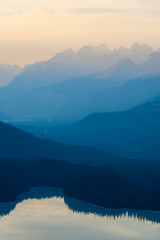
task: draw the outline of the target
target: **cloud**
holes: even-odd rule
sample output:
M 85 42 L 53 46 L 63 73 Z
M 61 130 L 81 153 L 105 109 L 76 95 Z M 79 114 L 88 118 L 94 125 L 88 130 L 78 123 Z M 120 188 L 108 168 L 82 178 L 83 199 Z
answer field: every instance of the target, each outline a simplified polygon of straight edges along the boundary
M 5 8 L 1 14 L 4 15 L 8 16 L 17 15 L 23 15 L 27 12 L 31 10 L 29 9 L 24 8 L 22 9 L 18 9 L 10 8 L 6 8 L 6 10 Z
M 57 13 L 58 13 L 58 11 L 51 9 L 41 9 L 41 11 L 49 14 L 53 15 Z
M 99 14 L 114 13 L 118 13 L 131 12 L 135 10 L 135 9 L 118 8 L 117 8 L 74 8 L 70 10 L 67 11 L 70 13 L 78 15 L 85 14 Z

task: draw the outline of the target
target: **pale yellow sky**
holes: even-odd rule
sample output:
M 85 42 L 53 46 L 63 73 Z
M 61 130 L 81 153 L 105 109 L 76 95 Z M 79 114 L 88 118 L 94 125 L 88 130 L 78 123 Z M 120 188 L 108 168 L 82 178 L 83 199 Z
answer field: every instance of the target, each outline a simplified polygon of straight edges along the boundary
M 32 0 L 0 0 L 0 63 L 25 65 L 36 61 L 48 59 L 54 55 L 58 51 L 72 47 L 75 51 L 82 46 L 90 44 L 96 45 L 102 43 L 106 44 L 112 49 L 121 45 L 130 47 L 133 42 L 147 43 L 156 48 L 160 47 L 160 0 L 80 0 Z

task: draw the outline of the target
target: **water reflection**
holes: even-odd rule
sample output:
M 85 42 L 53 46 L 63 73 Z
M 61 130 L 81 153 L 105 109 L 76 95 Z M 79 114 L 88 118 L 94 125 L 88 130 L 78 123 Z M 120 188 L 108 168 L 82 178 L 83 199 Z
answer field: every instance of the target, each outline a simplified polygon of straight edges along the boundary
M 24 193 L 18 196 L 15 202 L 7 203 L 0 203 L 0 217 L 2 217 L 9 214 L 12 210 L 13 211 L 17 204 L 23 201 L 23 200 L 32 199 L 41 199 L 48 198 L 59 197 L 63 197 L 63 191 L 61 189 L 55 188 L 50 188 L 44 187 L 46 188 L 40 187 L 42 188 L 32 188 L 31 187 L 30 192 Z
M 61 191 L 57 191 L 40 189 L 39 190 L 33 191 L 28 196 L 24 196 L 28 199 L 11 206 L 12 209 L 9 215 L 4 215 L 0 220 L 0 239 L 7 240 L 46 240 L 85 240 L 89 239 L 100 240 L 108 239 L 109 240 L 120 240 L 147 239 L 158 240 L 160 235 L 160 224 L 152 224 L 152 222 L 159 223 L 159 213 L 144 212 L 134 212 L 130 211 L 128 212 L 121 210 L 113 210 L 100 208 L 80 201 L 72 200 L 68 198 L 63 198 Z M 23 199 L 24 195 L 20 196 L 19 201 Z M 145 221 L 140 221 L 137 219 L 145 219 Z M 51 198 L 45 198 L 48 194 Z M 45 197 L 44 200 L 40 198 Z M 1 211 L 2 209 L 2 203 L 1 205 Z
M 137 210 L 113 209 L 109 209 L 101 207 L 96 206 L 94 205 L 88 204 L 84 202 L 64 197 L 64 201 L 67 206 L 74 212 L 82 213 L 80 212 L 82 212 L 86 214 L 90 214 L 92 213 L 99 216 L 107 216 L 108 218 L 111 217 L 115 219 L 118 219 L 125 218 L 137 220 L 141 222 L 151 221 L 153 224 L 160 224 L 160 212 L 146 211 Z

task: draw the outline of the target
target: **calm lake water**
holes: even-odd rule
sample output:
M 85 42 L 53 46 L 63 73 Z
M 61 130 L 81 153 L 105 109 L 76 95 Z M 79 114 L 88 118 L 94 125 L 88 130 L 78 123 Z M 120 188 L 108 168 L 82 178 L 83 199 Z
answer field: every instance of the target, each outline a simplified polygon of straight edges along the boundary
M 20 203 L 0 204 L 0 239 L 3 240 L 83 240 L 91 239 L 98 240 L 106 239 L 111 240 L 131 240 L 135 239 L 142 240 L 140 239 L 156 240 L 160 239 L 160 213 L 156 213 L 141 211 L 135 211 L 113 210 L 101 208 L 82 202 L 63 197 L 62 193 L 42 189 L 37 191 L 37 189 L 31 192 L 26 198 L 26 200 L 21 200 L 25 197 L 22 195 L 19 199 Z M 39 198 L 44 197 L 43 200 Z

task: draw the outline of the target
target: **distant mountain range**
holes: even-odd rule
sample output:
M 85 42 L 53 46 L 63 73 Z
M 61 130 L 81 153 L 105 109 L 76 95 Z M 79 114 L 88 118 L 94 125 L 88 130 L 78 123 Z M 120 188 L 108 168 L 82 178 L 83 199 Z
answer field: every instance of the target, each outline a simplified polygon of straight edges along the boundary
M 6 87 L 0 89 L 0 110 L 10 115 L 19 120 L 44 120 L 67 121 L 69 122 L 78 120 L 93 112 L 103 112 L 124 110 L 140 104 L 144 103 L 160 93 L 160 75 L 159 71 L 160 67 L 160 53 L 156 52 L 151 54 L 148 60 L 141 64 L 136 64 L 125 58 L 108 70 L 85 76 L 77 77 L 53 84 L 47 87 L 41 85 L 41 76 L 43 82 L 47 81 L 44 75 L 37 69 L 35 72 L 39 74 L 37 78 L 32 76 L 30 67 L 25 71 L 14 79 L 11 84 Z M 65 71 L 56 68 L 57 71 L 65 75 Z M 43 71 L 43 67 L 39 68 Z M 70 72 L 69 68 L 66 70 Z
M 15 71 L 15 79 L 11 85 L 18 90 L 22 91 L 25 93 L 29 90 L 36 88 L 52 85 L 59 82 L 72 78 L 79 76 L 83 76 L 106 70 L 110 68 L 124 58 L 128 58 L 136 63 L 138 62 L 141 63 L 147 60 L 151 53 L 155 52 L 154 49 L 147 45 L 146 44 L 142 45 L 136 43 L 129 49 L 122 47 L 113 51 L 109 50 L 106 46 L 101 44 L 96 47 L 92 46 L 84 46 L 76 53 L 71 49 L 67 49 L 60 53 L 58 53 L 52 58 L 47 61 L 42 62 L 38 62 L 34 64 L 26 66 L 21 74 L 19 74 L 22 70 L 17 67 L 19 71 Z M 8 71 L 15 69 L 15 67 L 8 66 Z M 3 75 L 1 78 L 4 82 Z
M 0 87 L 3 87 L 11 83 L 12 81 L 16 76 L 17 75 L 21 73 L 22 72 L 22 68 L 18 66 L 14 65 L 13 66 L 11 65 L 0 64 Z
M 131 158 L 142 158 L 153 159 L 160 158 L 160 102 L 153 101 L 139 106 L 127 111 L 106 113 L 96 113 L 92 114 L 78 122 L 67 126 L 57 128 L 50 126 L 45 125 L 40 127 L 32 126 L 19 126 L 26 130 L 31 132 L 41 137 L 45 138 L 49 138 L 53 140 L 69 144 L 88 145 L 94 147 L 100 148 L 110 152 L 123 156 Z

